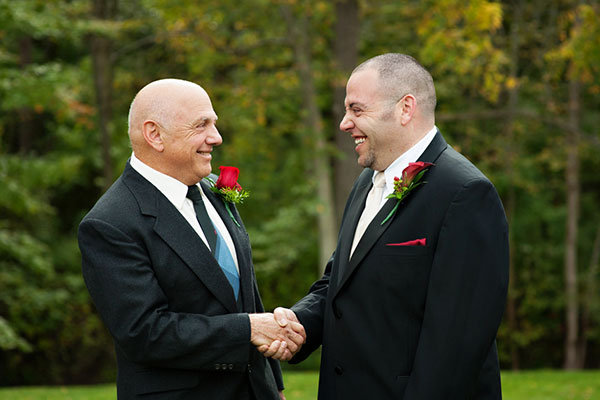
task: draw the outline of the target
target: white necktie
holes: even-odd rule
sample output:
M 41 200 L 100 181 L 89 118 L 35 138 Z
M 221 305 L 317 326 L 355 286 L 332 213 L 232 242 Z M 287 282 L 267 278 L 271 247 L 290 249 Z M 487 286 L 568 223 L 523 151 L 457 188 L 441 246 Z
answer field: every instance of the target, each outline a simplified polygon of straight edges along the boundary
M 382 195 L 385 188 L 385 175 L 383 172 L 379 172 L 376 176 L 372 187 L 367 197 L 364 209 L 357 226 L 354 237 L 350 254 L 350 259 L 357 245 L 368 226 L 380 209 Z

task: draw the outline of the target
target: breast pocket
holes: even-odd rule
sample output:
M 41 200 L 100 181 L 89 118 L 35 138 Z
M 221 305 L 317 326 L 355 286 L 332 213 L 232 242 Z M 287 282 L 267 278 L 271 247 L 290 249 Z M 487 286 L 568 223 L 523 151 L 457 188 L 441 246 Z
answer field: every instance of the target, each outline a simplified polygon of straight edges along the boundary
M 382 246 L 377 249 L 376 256 L 378 261 L 376 265 L 380 280 L 393 289 L 412 287 L 425 284 L 430 270 L 432 259 L 431 248 L 428 246 Z
M 427 255 L 430 251 L 430 246 L 406 246 L 402 245 L 400 246 L 391 243 L 382 245 L 378 252 L 384 256 L 399 257 Z

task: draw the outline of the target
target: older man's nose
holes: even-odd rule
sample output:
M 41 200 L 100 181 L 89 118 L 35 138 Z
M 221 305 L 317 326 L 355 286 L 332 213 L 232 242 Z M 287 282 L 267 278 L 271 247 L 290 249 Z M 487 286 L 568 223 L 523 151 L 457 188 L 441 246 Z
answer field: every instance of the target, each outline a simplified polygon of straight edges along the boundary
M 215 125 L 212 130 L 207 137 L 206 141 L 210 144 L 219 146 L 222 142 L 222 138 L 218 130 Z

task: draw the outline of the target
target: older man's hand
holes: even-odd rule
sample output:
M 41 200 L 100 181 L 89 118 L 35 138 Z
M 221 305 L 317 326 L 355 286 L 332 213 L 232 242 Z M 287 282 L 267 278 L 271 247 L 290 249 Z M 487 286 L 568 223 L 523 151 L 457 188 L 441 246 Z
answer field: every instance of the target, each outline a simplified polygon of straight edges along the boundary
M 292 310 L 285 308 L 279 307 L 274 310 L 274 319 L 281 328 L 291 328 L 293 331 L 302 336 L 303 339 L 301 343 L 294 343 L 298 346 L 294 349 L 290 348 L 289 343 L 279 340 L 274 340 L 270 345 L 265 344 L 258 346 L 258 350 L 266 357 L 270 357 L 284 361 L 287 361 L 293 357 L 305 342 L 306 338 L 306 334 L 304 328 L 300 323 Z
M 271 313 L 249 314 L 251 327 L 251 343 L 255 345 L 266 357 L 270 357 L 281 360 L 286 361 L 292 358 L 306 340 L 306 335 L 303 327 L 298 321 L 293 312 L 289 310 L 293 315 L 288 314 L 284 309 L 275 309 L 278 316 L 277 321 L 275 315 Z

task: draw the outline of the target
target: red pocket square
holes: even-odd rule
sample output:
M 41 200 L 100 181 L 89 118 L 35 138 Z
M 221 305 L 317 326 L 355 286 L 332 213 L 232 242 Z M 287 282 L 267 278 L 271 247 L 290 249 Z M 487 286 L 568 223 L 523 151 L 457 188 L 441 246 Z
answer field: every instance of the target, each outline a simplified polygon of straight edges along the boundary
M 387 246 L 425 246 L 426 244 L 426 238 L 420 238 L 422 239 L 418 239 L 404 242 L 400 243 L 389 243 L 385 245 Z

